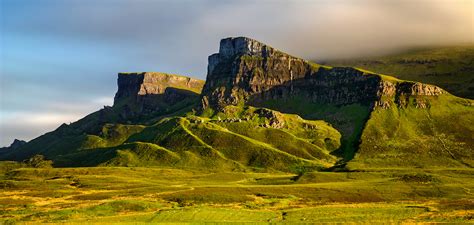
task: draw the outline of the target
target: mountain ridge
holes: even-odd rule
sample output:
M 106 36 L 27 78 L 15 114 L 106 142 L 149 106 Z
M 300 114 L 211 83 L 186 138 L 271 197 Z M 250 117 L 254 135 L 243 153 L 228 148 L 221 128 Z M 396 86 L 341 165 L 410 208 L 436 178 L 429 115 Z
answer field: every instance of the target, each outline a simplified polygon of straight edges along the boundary
M 424 84 L 417 82 L 399 80 L 386 76 L 355 68 L 345 67 L 331 67 L 323 66 L 289 55 L 255 40 L 244 37 L 239 37 L 235 38 L 228 38 L 221 41 L 219 53 L 209 56 L 209 61 L 207 81 L 203 89 L 203 107 L 205 108 L 210 105 L 216 108 L 221 108 L 226 105 L 231 104 L 235 105 L 240 101 L 247 101 L 248 95 L 253 95 L 262 93 L 276 86 L 286 86 L 287 95 L 292 93 L 297 85 L 297 81 L 301 79 L 312 81 L 311 85 L 326 85 L 321 83 L 326 81 L 324 76 L 341 76 L 354 74 L 355 78 L 348 77 L 352 81 L 356 82 L 362 79 L 369 79 L 374 77 L 380 80 L 379 87 L 375 86 L 368 91 L 384 94 L 392 95 L 396 93 L 399 95 L 438 95 L 443 93 L 442 89 L 433 85 Z M 340 102 L 346 104 L 354 100 L 348 100 L 348 102 Z M 338 99 L 330 99 L 331 103 Z M 231 85 L 231 91 L 227 86 Z M 317 74 L 321 71 L 324 74 Z
M 322 169 L 346 163 L 352 168 L 380 166 L 436 166 L 442 164 L 459 167 L 472 167 L 473 129 L 468 125 L 473 123 L 474 101 L 453 96 L 437 86 L 402 80 L 356 68 L 323 66 L 287 54 L 250 38 L 238 37 L 220 40 L 219 53 L 209 56 L 208 74 L 205 83 L 196 79 L 162 73 L 145 72 L 139 73 L 120 73 L 118 79 L 118 90 L 112 107 L 107 107 L 70 125 L 63 125 L 56 130 L 31 141 L 14 152 L 0 155 L 4 159 L 20 160 L 35 154 L 43 154 L 61 166 L 117 165 L 122 166 L 156 165 L 231 170 L 264 170 L 299 171 L 308 168 Z M 417 158 L 413 158 L 413 151 L 417 148 Z M 455 124 L 448 127 L 447 121 Z
M 474 45 L 469 44 L 464 45 L 431 47 L 409 50 L 395 54 L 383 56 L 354 59 L 338 60 L 333 60 L 325 61 L 325 63 L 338 66 L 350 66 L 364 69 L 383 74 L 389 74 L 404 80 L 411 80 L 436 85 L 446 90 L 455 95 L 460 97 L 474 99 L 474 81 L 472 77 L 474 70 Z
M 429 108 L 431 100 L 437 100 L 431 96 L 450 95 L 439 87 L 417 82 L 405 81 L 359 69 L 347 67 L 327 67 L 288 55 L 252 39 L 240 37 L 223 39 L 218 53 L 209 56 L 208 74 L 202 95 L 202 107 L 212 110 L 223 111 L 227 105 L 243 105 L 247 104 L 258 107 L 265 107 L 288 113 L 295 113 L 307 119 L 319 119 L 327 121 L 336 127 L 343 135 L 343 149 L 340 155 L 344 157 L 346 161 L 352 159 L 357 149 L 366 122 L 370 117 L 371 112 L 377 108 L 404 107 L 413 106 L 417 108 Z M 305 113 L 292 109 L 288 110 L 284 107 L 298 100 L 293 98 L 299 98 L 305 101 L 299 105 L 319 105 L 313 112 Z M 341 108 L 346 108 L 350 111 L 358 111 L 354 115 L 349 112 L 344 115 L 334 119 L 333 115 L 342 112 Z M 315 110 L 336 107 L 328 112 L 314 115 Z

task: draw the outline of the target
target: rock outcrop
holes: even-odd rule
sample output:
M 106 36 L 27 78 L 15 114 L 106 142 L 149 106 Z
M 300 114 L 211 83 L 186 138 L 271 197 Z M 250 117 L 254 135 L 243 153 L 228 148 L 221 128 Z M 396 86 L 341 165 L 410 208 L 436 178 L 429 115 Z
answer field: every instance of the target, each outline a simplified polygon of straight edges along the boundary
M 171 106 L 182 102 L 188 99 L 193 99 L 197 98 L 204 84 L 204 81 L 187 77 L 155 72 L 144 72 L 140 73 L 119 73 L 118 78 L 118 90 L 114 99 L 114 107 L 121 107 L 125 110 L 122 113 L 124 117 L 130 117 L 135 115 L 152 114 L 156 112 L 162 111 Z
M 313 68 L 304 60 L 289 55 L 249 38 L 241 37 L 236 38 L 229 38 L 221 40 L 219 52 L 210 56 L 209 57 L 208 73 L 205 85 L 203 89 L 203 107 L 215 107 L 220 110 L 227 105 L 235 105 L 240 102 L 249 100 L 249 96 L 267 91 L 273 87 L 281 85 L 291 86 L 291 81 L 303 78 L 313 72 Z
M 403 106 L 403 102 L 398 100 L 412 96 L 435 96 L 444 93 L 441 89 L 435 86 L 411 82 L 397 81 L 387 81 L 380 75 L 348 67 L 339 67 L 333 68 L 321 66 L 287 54 L 252 39 L 244 37 L 222 39 L 220 43 L 219 53 L 209 56 L 208 74 L 202 93 L 202 108 L 211 107 L 221 111 L 226 105 L 237 105 L 241 103 L 253 103 L 257 104 L 268 100 L 283 99 L 296 96 L 311 100 L 316 103 L 338 105 L 346 105 L 355 103 L 373 106 L 391 107 L 390 104 L 381 100 L 389 96 L 397 96 L 396 104 Z M 420 107 L 426 107 L 426 104 L 420 104 Z
M 253 112 L 261 117 L 265 118 L 268 120 L 268 124 L 265 124 L 266 127 L 270 127 L 278 129 L 284 128 L 285 126 L 285 120 L 282 113 L 276 111 L 263 108 L 257 110 L 255 112 Z
M 423 98 L 427 96 L 437 96 L 442 94 L 445 92 L 437 86 L 425 84 L 417 82 L 403 81 L 387 81 L 383 80 L 379 83 L 379 87 L 377 93 L 378 99 L 375 103 L 375 106 L 381 108 L 386 109 L 390 107 L 395 104 L 399 107 L 408 107 L 410 97 L 415 97 L 414 103 L 415 107 L 420 108 L 429 108 L 429 101 Z

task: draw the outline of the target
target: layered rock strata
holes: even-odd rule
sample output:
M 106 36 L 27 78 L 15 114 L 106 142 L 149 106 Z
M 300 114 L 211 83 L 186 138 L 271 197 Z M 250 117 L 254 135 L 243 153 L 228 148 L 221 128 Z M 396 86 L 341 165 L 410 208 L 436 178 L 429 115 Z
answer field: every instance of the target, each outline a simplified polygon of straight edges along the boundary
M 123 113 L 134 114 L 151 114 L 155 112 L 160 111 L 171 105 L 177 104 L 189 98 L 196 98 L 199 94 L 204 84 L 204 81 L 187 77 L 155 72 L 144 72 L 140 73 L 119 73 L 118 78 L 118 90 L 114 99 L 114 107 L 124 107 L 129 109 Z
M 317 103 L 343 105 L 358 103 L 363 104 L 369 104 L 375 106 L 390 107 L 391 104 L 382 99 L 389 97 L 397 97 L 395 104 L 402 106 L 406 103 L 401 100 L 413 96 L 436 96 L 443 93 L 442 89 L 432 85 L 396 80 L 385 80 L 383 76 L 348 67 L 339 67 L 333 68 L 321 66 L 287 54 L 252 39 L 244 37 L 222 39 L 220 43 L 219 53 L 209 56 L 208 72 L 206 81 L 202 93 L 202 108 L 211 107 L 221 111 L 226 105 L 237 105 L 241 103 L 256 103 L 272 99 L 284 99 L 296 96 L 300 96 Z M 427 107 L 425 102 L 418 107 Z

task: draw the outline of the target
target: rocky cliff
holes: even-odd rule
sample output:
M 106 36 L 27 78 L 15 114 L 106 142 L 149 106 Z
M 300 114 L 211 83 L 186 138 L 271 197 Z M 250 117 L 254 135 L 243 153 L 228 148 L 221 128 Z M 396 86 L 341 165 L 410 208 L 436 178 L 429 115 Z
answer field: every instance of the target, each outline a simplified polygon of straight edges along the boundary
M 381 74 L 387 74 L 403 80 L 415 80 L 419 82 L 433 84 L 442 88 L 450 93 L 460 97 L 474 99 L 474 81 L 472 75 L 474 72 L 474 45 L 447 46 L 434 46 L 429 48 L 417 49 L 409 49 L 399 53 L 376 57 L 342 60 L 327 61 L 328 65 L 348 66 L 361 68 Z
M 235 105 L 241 102 L 245 102 L 254 94 L 261 93 L 279 85 L 292 86 L 291 82 L 302 78 L 314 72 L 314 68 L 309 65 L 306 61 L 289 55 L 249 38 L 241 37 L 236 38 L 229 38 L 221 40 L 220 45 L 219 52 L 208 57 L 209 62 L 206 83 L 203 89 L 202 98 L 204 108 L 211 106 L 220 109 L 228 105 Z
M 423 84 L 392 79 L 386 79 L 381 75 L 348 67 L 325 67 L 287 54 L 252 39 L 244 37 L 222 39 L 220 43 L 219 53 L 209 56 L 208 72 L 202 95 L 202 104 L 204 108 L 210 107 L 220 110 L 227 105 L 237 105 L 245 102 L 255 104 L 274 99 L 286 99 L 295 96 L 300 96 L 316 103 L 340 105 L 346 105 L 355 103 L 374 106 L 390 107 L 391 104 L 382 99 L 393 96 L 397 97 L 396 105 L 402 106 L 406 103 L 402 100 L 410 96 L 439 95 L 444 93 L 439 87 Z M 426 103 L 420 103 L 419 107 L 427 107 Z
M 375 103 L 375 107 L 379 107 L 385 109 L 389 108 L 394 104 L 400 107 L 408 107 L 410 96 L 415 98 L 413 105 L 417 108 L 426 108 L 430 106 L 429 101 L 422 96 L 438 96 L 444 93 L 442 89 L 436 86 L 432 85 L 425 84 L 417 82 L 403 81 L 395 80 L 397 81 L 388 81 L 382 80 L 379 84 L 377 95 L 378 99 Z
M 154 72 L 143 72 L 139 73 L 119 73 L 118 78 L 118 90 L 114 99 L 114 107 L 119 107 L 123 108 L 122 117 L 132 117 L 138 115 L 146 115 L 164 111 L 173 106 L 190 100 L 196 100 L 204 84 L 204 81 L 183 76 Z

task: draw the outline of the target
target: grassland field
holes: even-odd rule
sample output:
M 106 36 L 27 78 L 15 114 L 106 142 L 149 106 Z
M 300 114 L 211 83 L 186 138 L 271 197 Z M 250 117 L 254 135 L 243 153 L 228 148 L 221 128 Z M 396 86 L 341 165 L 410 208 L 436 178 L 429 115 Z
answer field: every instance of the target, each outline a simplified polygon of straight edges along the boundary
M 245 223 L 257 224 L 274 223 L 341 223 L 345 222 L 368 223 L 408 223 L 427 222 L 474 223 L 474 170 L 442 168 L 420 169 L 385 168 L 345 172 L 310 172 L 300 175 L 277 172 L 271 173 L 237 172 L 215 172 L 153 167 L 101 167 L 36 169 L 32 168 L 20 168 L 17 163 L 7 162 L 0 162 L 0 224 L 31 224 L 50 223 L 73 224 L 139 224 L 152 223 L 175 224 L 207 224 L 227 222 L 234 224 Z

